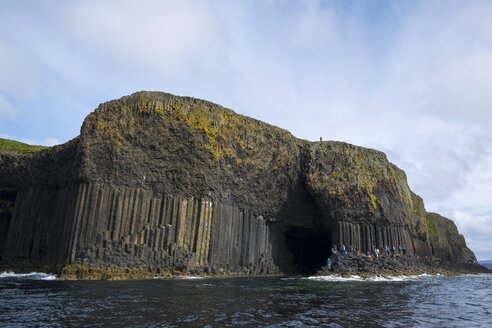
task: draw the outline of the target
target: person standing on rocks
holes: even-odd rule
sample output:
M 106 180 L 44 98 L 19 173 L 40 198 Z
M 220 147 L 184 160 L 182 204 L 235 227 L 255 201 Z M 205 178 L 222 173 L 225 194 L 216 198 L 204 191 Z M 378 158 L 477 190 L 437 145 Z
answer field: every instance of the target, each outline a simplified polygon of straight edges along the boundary
M 375 248 L 374 251 L 374 253 L 376 257 L 376 259 L 379 259 L 379 252 L 380 252 L 378 248 Z
M 332 268 L 332 261 L 330 257 L 329 257 L 326 262 L 326 263 L 328 270 L 331 270 Z
M 347 255 L 347 253 L 346 248 L 344 244 L 342 244 L 341 247 L 341 252 L 344 257 L 348 256 Z

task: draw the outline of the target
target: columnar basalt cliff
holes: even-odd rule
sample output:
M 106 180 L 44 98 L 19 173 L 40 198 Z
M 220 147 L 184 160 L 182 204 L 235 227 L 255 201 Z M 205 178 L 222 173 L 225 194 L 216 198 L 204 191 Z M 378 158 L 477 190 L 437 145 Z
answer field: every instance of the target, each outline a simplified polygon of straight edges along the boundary
M 351 246 L 363 252 L 385 245 L 404 245 L 413 258 L 430 260 L 444 267 L 471 268 L 476 260 L 452 222 L 436 214 L 426 213 L 422 199 L 409 190 L 404 172 L 388 161 L 384 153 L 339 142 L 310 142 L 298 139 L 281 129 L 241 115 L 206 101 L 155 92 L 140 92 L 101 105 L 84 120 L 80 136 L 65 144 L 31 154 L 0 153 L 0 269 L 55 271 L 68 278 L 92 278 L 143 277 L 154 274 L 176 273 L 267 274 L 314 272 L 322 266 L 333 244 Z

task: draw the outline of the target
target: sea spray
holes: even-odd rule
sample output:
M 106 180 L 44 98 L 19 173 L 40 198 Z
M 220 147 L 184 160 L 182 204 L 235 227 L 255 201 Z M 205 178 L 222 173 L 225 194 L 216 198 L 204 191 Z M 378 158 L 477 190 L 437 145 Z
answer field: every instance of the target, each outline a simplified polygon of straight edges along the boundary
M 46 280 L 44 281 L 58 280 L 57 276 L 56 275 L 40 272 L 22 273 L 20 274 L 12 272 L 4 272 L 0 273 L 0 279 L 4 279 L 8 278 L 15 279 L 36 280 Z
M 306 279 L 314 281 L 333 282 L 352 282 L 356 281 L 367 282 L 392 282 L 413 281 L 418 280 L 422 278 L 433 276 L 426 273 L 419 275 L 410 275 L 406 276 L 402 275 L 396 276 L 381 276 L 377 275 L 368 277 L 364 277 L 357 275 L 343 276 L 337 275 L 315 276 L 306 277 L 301 279 Z M 435 276 L 441 276 L 440 274 Z

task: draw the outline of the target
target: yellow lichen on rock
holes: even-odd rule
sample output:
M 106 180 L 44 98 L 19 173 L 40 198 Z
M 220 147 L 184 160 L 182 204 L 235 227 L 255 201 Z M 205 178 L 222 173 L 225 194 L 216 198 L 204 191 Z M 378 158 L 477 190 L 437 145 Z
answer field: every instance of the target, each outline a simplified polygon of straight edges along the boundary
M 376 200 L 377 202 L 377 197 L 373 194 L 372 193 L 368 193 L 368 194 L 370 198 L 370 204 L 373 209 L 377 209 L 378 206 Z

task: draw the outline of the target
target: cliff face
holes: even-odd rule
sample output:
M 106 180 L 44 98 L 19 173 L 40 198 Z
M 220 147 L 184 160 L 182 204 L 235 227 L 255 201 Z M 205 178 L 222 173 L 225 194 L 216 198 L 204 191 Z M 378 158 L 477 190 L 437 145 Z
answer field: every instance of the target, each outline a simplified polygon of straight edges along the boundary
M 475 262 L 476 259 L 473 253 L 466 245 L 464 237 L 459 232 L 454 222 L 436 213 L 427 213 L 427 220 L 429 241 L 432 248 L 432 253 L 439 263 L 466 263 Z
M 405 173 L 389 162 L 383 153 L 338 142 L 309 142 L 297 139 L 286 131 L 241 115 L 206 101 L 151 92 L 140 92 L 102 105 L 85 119 L 79 137 L 64 145 L 32 154 L 0 153 L 0 266 L 7 268 L 37 268 L 69 274 L 92 267 L 105 272 L 160 272 L 167 271 L 263 274 L 316 271 L 330 254 L 331 244 L 344 244 L 363 251 L 386 245 L 404 245 L 412 256 L 438 259 L 442 265 L 459 265 L 476 260 L 451 221 L 426 212 L 422 200 L 408 189 Z

